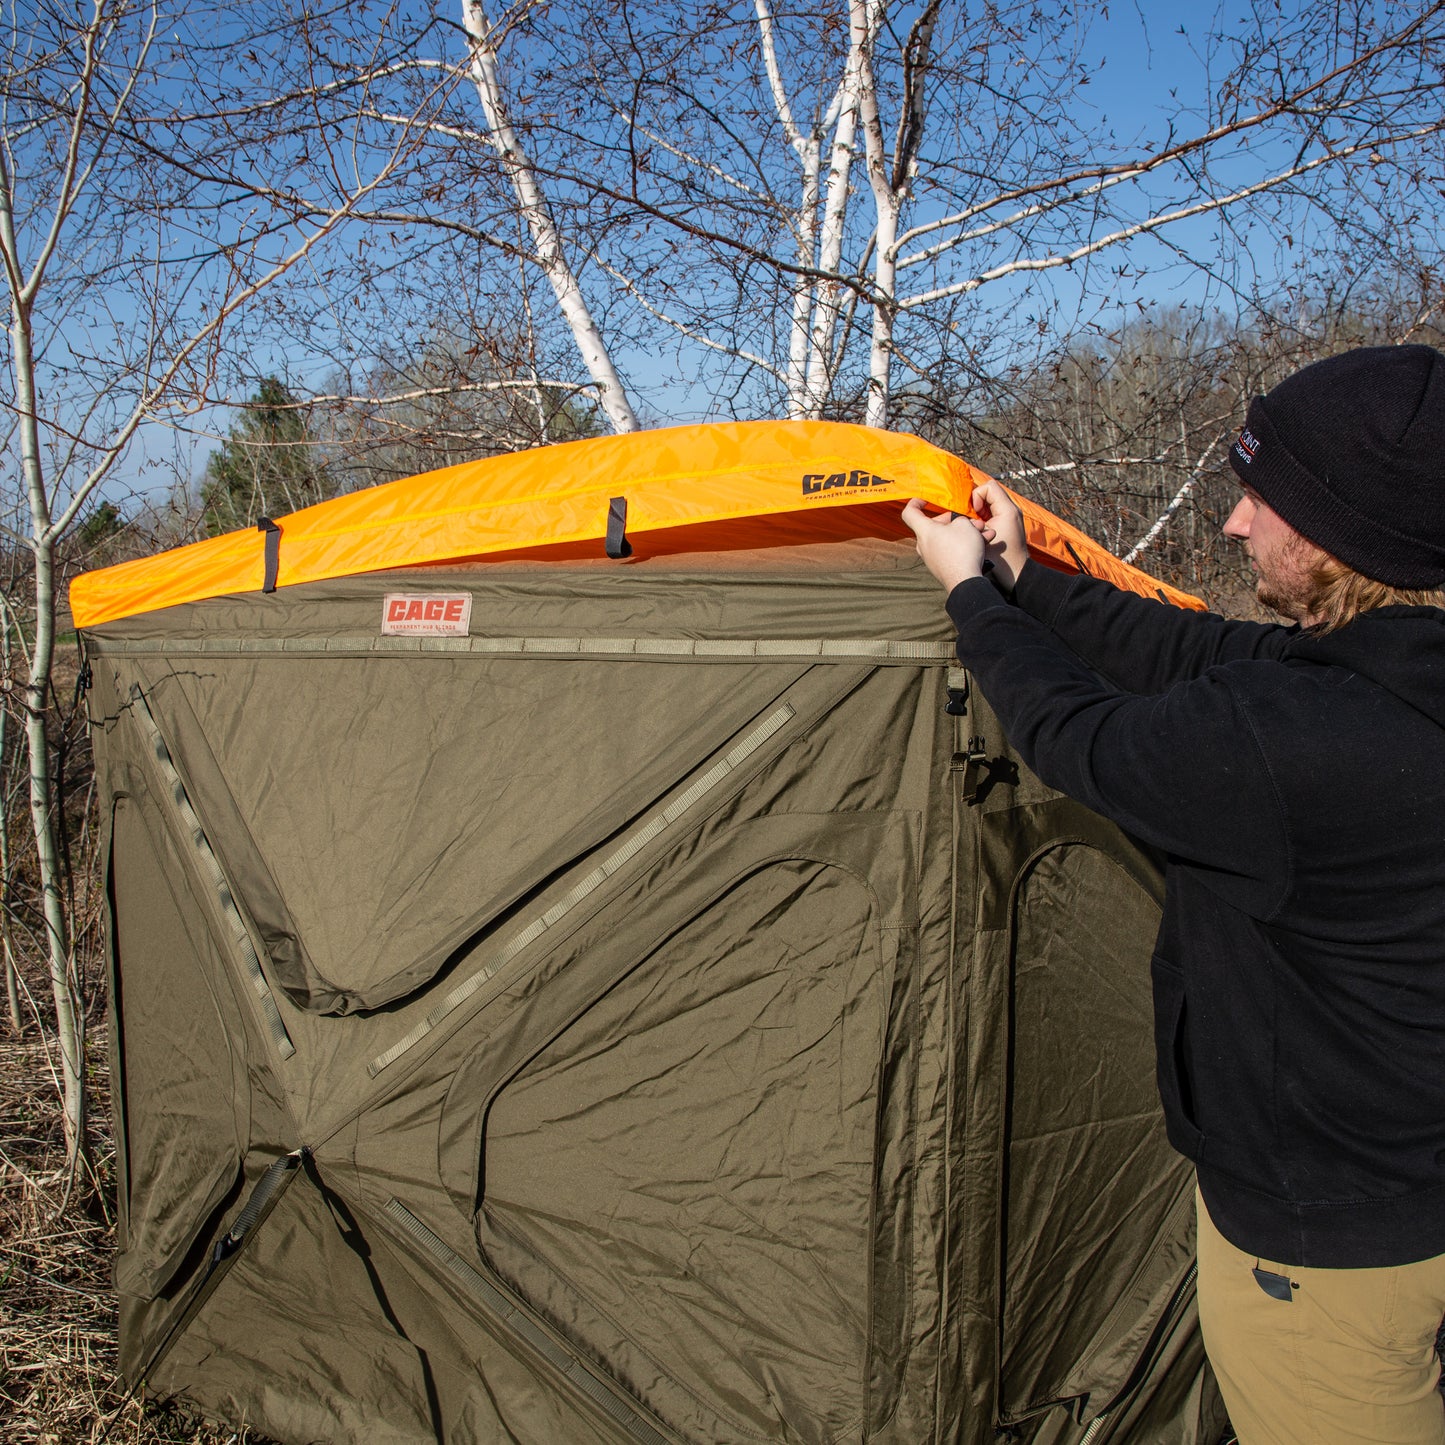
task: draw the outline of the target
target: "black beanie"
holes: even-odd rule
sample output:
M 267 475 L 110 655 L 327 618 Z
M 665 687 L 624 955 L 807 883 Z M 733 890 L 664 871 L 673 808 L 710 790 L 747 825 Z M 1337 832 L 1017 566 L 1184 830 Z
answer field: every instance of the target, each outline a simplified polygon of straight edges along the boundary
M 1310 364 L 1249 404 L 1245 426 L 1230 451 L 1230 462 L 1241 479 L 1292 528 L 1354 570 L 1396 588 L 1445 587 L 1445 355 L 1426 344 L 1359 348 Z

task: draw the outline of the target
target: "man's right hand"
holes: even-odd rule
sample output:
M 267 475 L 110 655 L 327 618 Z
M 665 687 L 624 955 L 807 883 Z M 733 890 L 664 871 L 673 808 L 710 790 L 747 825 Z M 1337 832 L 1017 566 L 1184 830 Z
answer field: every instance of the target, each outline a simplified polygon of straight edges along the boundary
M 981 529 L 986 544 L 986 556 L 993 565 L 993 579 L 1009 593 L 1015 587 L 1019 573 L 1029 558 L 1023 514 L 1017 503 L 1000 483 L 990 480 L 972 492 L 971 505 L 976 516 L 983 525 Z

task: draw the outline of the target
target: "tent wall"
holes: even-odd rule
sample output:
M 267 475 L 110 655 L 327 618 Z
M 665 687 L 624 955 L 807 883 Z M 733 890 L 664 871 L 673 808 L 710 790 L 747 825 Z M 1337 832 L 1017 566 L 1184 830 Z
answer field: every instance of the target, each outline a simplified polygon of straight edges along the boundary
M 1158 871 L 1119 832 L 1045 789 L 1021 765 L 955 663 L 934 586 L 901 547 L 758 564 L 444 569 L 313 584 L 139 615 L 89 632 L 97 752 L 109 819 L 122 1214 L 123 1366 L 135 1376 L 174 1330 L 147 1386 L 286 1440 L 980 1442 L 996 1438 L 1204 1440 L 1217 1421 L 1191 1316 L 1189 1179 L 1165 1144 L 1153 1094 L 1146 962 L 1157 915 Z M 468 637 L 392 638 L 379 633 L 385 594 L 471 595 Z M 274 1159 L 306 1150 L 240 1249 L 207 1275 L 207 1261 Z

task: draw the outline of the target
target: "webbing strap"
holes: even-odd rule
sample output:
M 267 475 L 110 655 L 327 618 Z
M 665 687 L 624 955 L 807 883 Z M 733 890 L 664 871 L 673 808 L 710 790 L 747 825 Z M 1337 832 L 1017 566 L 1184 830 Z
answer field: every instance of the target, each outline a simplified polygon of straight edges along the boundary
M 514 1334 L 525 1341 L 636 1439 L 649 1445 L 669 1445 L 668 1438 L 641 1413 L 641 1408 L 618 1384 L 610 1380 L 550 1334 L 394 1197 L 385 1206 L 386 1212 L 420 1246 L 447 1269 L 493 1315 Z
M 133 711 L 149 746 L 149 752 L 165 784 L 161 794 L 168 799 L 181 826 L 181 832 L 191 846 L 191 855 L 209 885 L 232 947 L 232 955 L 246 976 L 271 1041 L 283 1059 L 290 1059 L 296 1050 L 286 1029 L 253 942 L 236 905 L 230 885 L 207 838 L 139 684 L 133 684 L 130 695 Z
M 610 498 L 605 541 L 606 555 L 612 559 L 624 559 L 632 555 L 634 549 L 626 539 L 627 502 L 625 497 Z
M 302 1160 L 304 1150 L 298 1150 L 279 1157 L 267 1168 L 229 1230 L 217 1243 L 212 1255 L 212 1265 L 217 1264 L 234 1254 L 241 1248 L 247 1235 L 290 1178 Z
M 263 592 L 268 594 L 276 592 L 279 569 L 279 545 L 282 529 L 269 517 L 262 517 L 257 524 L 257 530 L 265 533 L 264 554 L 264 573 Z
M 97 635 L 89 638 L 91 649 L 102 655 L 215 655 L 264 653 L 385 654 L 437 654 L 543 656 L 625 656 L 685 660 L 715 658 L 732 659 L 940 663 L 954 658 L 953 642 L 885 639 L 734 639 L 554 637 L 420 637 L 340 634 L 285 637 L 108 639 Z
M 667 806 L 649 817 L 640 827 L 547 910 L 527 924 L 504 945 L 496 956 L 444 996 L 415 1027 L 367 1066 L 373 1078 L 426 1037 L 440 1023 L 503 968 L 562 919 L 665 830 L 680 819 L 795 716 L 795 708 L 784 702 L 715 764 L 695 780 Z

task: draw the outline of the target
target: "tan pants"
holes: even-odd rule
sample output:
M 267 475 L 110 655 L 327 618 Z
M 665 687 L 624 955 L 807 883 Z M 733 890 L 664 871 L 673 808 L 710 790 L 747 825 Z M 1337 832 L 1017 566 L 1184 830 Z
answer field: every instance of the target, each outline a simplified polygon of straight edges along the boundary
M 1245 1254 L 1226 1241 L 1212 1225 L 1202 1199 L 1198 1199 L 1198 1301 L 1204 1343 L 1241 1445 L 1445 1445 L 1445 1408 L 1436 1387 L 1440 1371 L 1433 1347 L 1445 1308 L 1445 1256 L 1397 1268 L 1331 1269 L 1299 1268 Z M 1291 1299 L 1271 1298 L 1251 1272 L 1257 1267 L 1289 1279 Z

